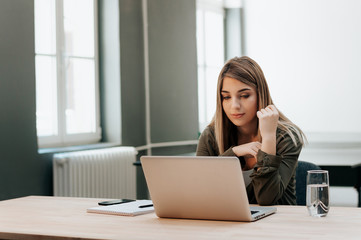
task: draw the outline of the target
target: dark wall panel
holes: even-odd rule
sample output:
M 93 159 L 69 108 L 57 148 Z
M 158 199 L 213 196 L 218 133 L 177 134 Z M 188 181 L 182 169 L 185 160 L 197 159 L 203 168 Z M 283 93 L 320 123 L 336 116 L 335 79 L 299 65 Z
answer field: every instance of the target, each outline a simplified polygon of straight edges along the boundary
M 25 0 L 2 0 L 0 3 L 0 28 L 1 32 L 0 39 L 0 177 L 0 199 L 6 199 L 23 196 L 38 194 L 47 195 L 51 189 L 49 166 L 46 162 L 39 158 L 37 151 L 35 88 L 35 70 L 34 47 L 34 5 L 33 1 Z
M 121 77 L 121 81 L 122 129 L 122 144 L 127 145 L 138 146 L 146 144 L 145 115 L 145 98 L 144 75 L 143 25 L 142 10 L 142 0 L 120 0 L 119 3 L 120 21 Z
M 150 0 L 148 4 L 149 59 L 150 97 L 151 127 L 151 139 L 152 143 L 172 141 L 192 140 L 197 139 L 198 125 L 197 82 L 196 30 L 196 7 L 195 0 Z

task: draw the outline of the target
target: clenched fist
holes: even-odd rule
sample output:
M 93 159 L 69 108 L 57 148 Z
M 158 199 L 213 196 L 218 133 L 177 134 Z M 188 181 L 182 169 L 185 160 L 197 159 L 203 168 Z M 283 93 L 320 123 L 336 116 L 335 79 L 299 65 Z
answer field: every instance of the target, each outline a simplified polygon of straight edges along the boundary
M 263 139 L 268 138 L 275 137 L 277 127 L 279 118 L 279 113 L 277 109 L 274 105 L 270 105 L 265 108 L 258 111 L 257 112 L 257 116 L 259 119 L 259 127 L 260 133 Z

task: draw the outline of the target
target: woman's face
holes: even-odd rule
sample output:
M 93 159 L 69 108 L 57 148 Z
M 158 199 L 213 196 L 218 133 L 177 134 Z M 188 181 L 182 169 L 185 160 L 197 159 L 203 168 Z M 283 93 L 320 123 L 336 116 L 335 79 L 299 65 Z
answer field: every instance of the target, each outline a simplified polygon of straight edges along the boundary
M 258 99 L 256 89 L 238 80 L 226 76 L 223 80 L 223 85 L 221 90 L 222 102 L 222 107 L 228 118 L 232 123 L 238 127 L 246 127 L 250 124 L 254 124 L 257 120 L 256 111 L 257 113 L 257 103 Z

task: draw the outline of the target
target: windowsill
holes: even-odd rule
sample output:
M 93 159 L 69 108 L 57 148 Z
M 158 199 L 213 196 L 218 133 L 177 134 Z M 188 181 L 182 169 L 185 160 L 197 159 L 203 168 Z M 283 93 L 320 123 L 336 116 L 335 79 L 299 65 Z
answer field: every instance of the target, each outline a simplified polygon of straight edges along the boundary
M 120 146 L 120 143 L 111 143 L 106 142 L 102 143 L 99 143 L 83 145 L 73 146 L 62 147 L 46 148 L 42 148 L 38 149 L 38 153 L 41 154 L 57 153 L 64 152 L 78 151 L 87 150 L 98 149 L 111 147 L 115 147 Z

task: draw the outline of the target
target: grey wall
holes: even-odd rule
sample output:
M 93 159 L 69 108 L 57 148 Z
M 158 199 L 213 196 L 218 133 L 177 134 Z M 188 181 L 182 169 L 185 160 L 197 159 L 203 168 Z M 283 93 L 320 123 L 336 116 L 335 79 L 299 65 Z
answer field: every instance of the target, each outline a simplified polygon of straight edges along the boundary
M 196 34 L 196 7 L 195 0 L 180 1 L 176 0 L 149 0 L 148 5 L 149 62 L 150 95 L 151 129 L 151 139 L 152 143 L 172 141 L 191 140 L 197 139 L 198 129 L 197 77 Z
M 195 0 L 147 0 L 148 45 L 149 49 L 150 121 L 150 137 L 152 143 L 189 140 L 195 140 L 198 136 L 197 72 L 196 41 L 196 7 Z M 119 80 L 114 73 L 112 79 L 108 79 L 109 74 L 103 72 L 106 71 L 111 72 L 104 65 L 101 69 L 101 78 L 102 86 L 107 85 L 111 88 L 117 89 L 120 84 L 121 94 L 121 139 L 122 145 L 141 146 L 146 144 L 146 112 L 144 56 L 144 46 L 142 4 L 142 0 L 118 0 L 119 19 L 109 16 L 109 12 L 105 11 L 100 12 L 102 34 L 107 34 L 101 38 L 101 51 L 103 60 L 120 58 L 120 75 Z M 109 99 L 109 91 L 103 91 L 103 102 L 104 118 L 111 118 L 115 107 L 120 103 L 116 95 Z M 119 48 L 107 45 L 107 38 L 117 39 L 117 30 L 108 29 L 104 24 L 110 24 L 109 19 L 115 20 L 114 25 L 119 25 Z M 105 139 L 108 140 L 116 127 L 103 120 L 104 125 Z M 115 6 L 114 1 L 108 1 L 102 0 L 100 9 L 106 9 L 106 4 Z M 169 152 L 164 148 L 164 153 L 172 153 L 174 148 L 169 148 Z M 184 151 L 190 151 L 188 146 Z M 120 121 L 112 121 L 118 124 Z M 110 48 L 110 51 L 103 51 Z
M 100 53 L 100 76 L 102 117 L 103 137 L 103 141 L 119 142 L 123 145 L 140 146 L 146 144 L 145 115 L 145 101 L 144 68 L 143 33 L 142 0 L 99 0 L 99 7 Z
M 34 48 L 34 14 L 33 1 L 25 0 L 0 0 L 0 58 L 0 199 L 4 199 L 37 194 L 46 195 L 50 193 L 51 189 L 50 183 L 51 169 L 48 163 L 39 158 L 37 151 L 36 120 L 35 111 L 35 71 Z
M 142 4 L 142 0 L 119 0 L 120 28 L 121 63 L 121 89 L 122 117 L 122 144 L 125 145 L 140 146 L 145 144 L 145 97 L 144 74 L 143 31 Z

